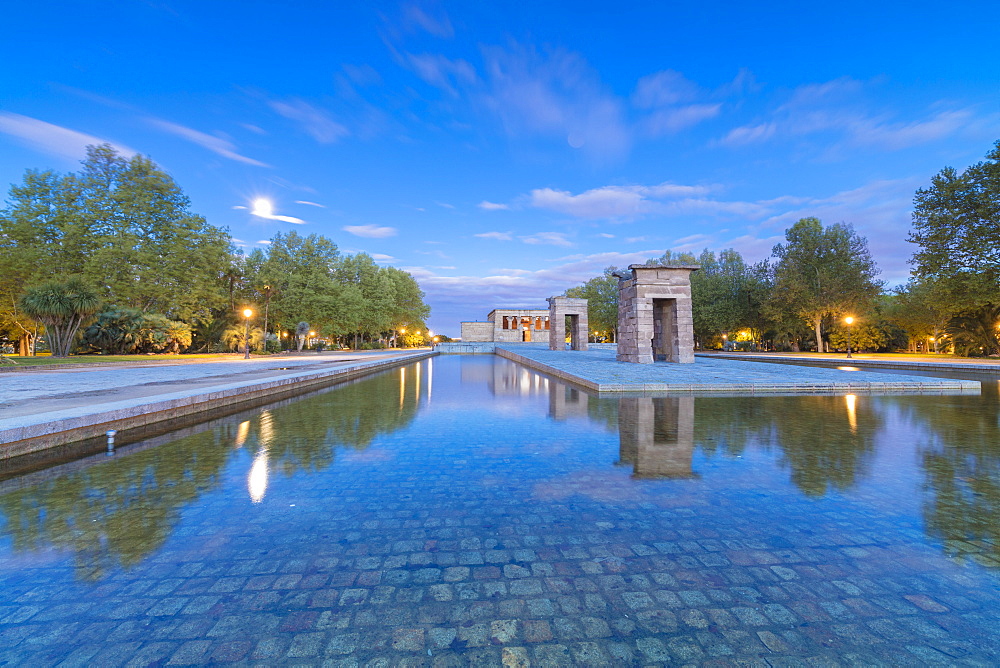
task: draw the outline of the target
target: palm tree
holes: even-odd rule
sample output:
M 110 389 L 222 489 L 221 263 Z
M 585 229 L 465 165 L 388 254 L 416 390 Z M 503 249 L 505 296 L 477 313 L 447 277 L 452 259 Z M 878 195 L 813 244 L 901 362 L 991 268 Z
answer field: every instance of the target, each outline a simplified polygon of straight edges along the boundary
M 46 327 L 50 348 L 54 357 L 68 357 L 80 326 L 99 310 L 101 302 L 97 292 L 78 278 L 74 277 L 64 281 L 50 281 L 27 290 L 20 300 L 20 305 L 23 311 Z

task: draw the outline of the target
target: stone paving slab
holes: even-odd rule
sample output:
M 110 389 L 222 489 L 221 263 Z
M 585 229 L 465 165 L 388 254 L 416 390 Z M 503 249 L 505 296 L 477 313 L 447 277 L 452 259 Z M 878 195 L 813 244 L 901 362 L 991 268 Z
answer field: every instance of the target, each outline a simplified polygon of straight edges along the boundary
M 875 368 L 941 372 L 942 371 L 956 371 L 961 373 L 986 374 L 1000 375 L 1000 361 L 996 360 L 944 358 L 940 360 L 918 359 L 887 359 L 879 357 L 866 358 L 863 353 L 847 359 L 845 354 L 809 355 L 784 355 L 772 353 L 696 353 L 697 357 L 781 364 L 793 364 L 836 367 L 847 365 L 863 368 Z
M 386 353 L 236 360 L 185 365 L 72 369 L 40 373 L 4 375 L 0 390 L 0 459 L 29 453 L 101 434 L 107 429 L 121 429 L 146 425 L 249 400 L 265 395 L 286 394 L 422 359 L 437 354 L 425 351 L 416 353 Z
M 658 393 L 667 392 L 729 394 L 854 392 L 869 393 L 980 393 L 979 381 L 910 376 L 791 365 L 767 365 L 740 360 L 700 357 L 692 364 L 634 364 L 615 361 L 615 350 L 555 351 L 529 344 L 497 346 L 495 354 L 597 392 Z

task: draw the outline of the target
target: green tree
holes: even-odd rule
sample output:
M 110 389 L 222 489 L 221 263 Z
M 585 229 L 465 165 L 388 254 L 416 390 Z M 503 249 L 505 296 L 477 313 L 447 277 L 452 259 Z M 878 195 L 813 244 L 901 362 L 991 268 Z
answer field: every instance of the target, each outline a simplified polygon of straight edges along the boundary
M 951 305 L 953 312 L 974 310 L 997 303 L 1000 286 L 1000 140 L 987 155 L 987 160 L 973 165 L 960 174 L 953 168 L 947 167 L 932 178 L 931 185 L 916 192 L 912 217 L 913 228 L 907 240 L 919 246 L 911 260 L 916 278 L 928 282 L 938 294 L 937 302 Z
M 746 264 L 739 252 L 729 249 L 722 251 L 717 259 L 714 252 L 705 249 L 697 260 L 700 270 L 691 274 L 693 319 L 696 339 L 702 344 L 727 332 L 744 331 L 748 332 L 748 340 L 759 343 L 769 323 L 764 306 L 771 291 L 770 270 L 766 261 L 751 266 Z
M 206 312 L 224 299 L 220 279 L 229 264 L 230 239 L 226 231 L 209 225 L 203 218 L 189 211 L 190 202 L 173 180 L 145 156 L 122 157 L 109 145 L 89 146 L 80 172 L 63 176 L 50 172 L 26 171 L 22 184 L 11 187 L 8 206 L 0 215 L 0 291 L 19 294 L 25 286 L 53 275 L 76 273 L 99 288 L 102 297 L 109 302 L 187 319 Z
M 611 341 L 617 341 L 618 319 L 618 279 L 614 274 L 616 267 L 611 266 L 604 269 L 602 275 L 593 278 L 582 285 L 566 290 L 566 297 L 583 298 L 588 300 L 588 319 L 591 330 L 611 334 Z
M 45 326 L 50 349 L 55 357 L 67 357 L 72 349 L 78 330 L 100 308 L 100 299 L 95 291 L 81 279 L 75 277 L 64 281 L 51 281 L 28 289 L 19 303 L 22 310 Z
M 881 283 L 875 279 L 879 271 L 870 255 L 865 238 L 857 235 L 851 226 L 842 223 L 824 227 L 818 218 L 802 218 L 786 231 L 786 243 L 776 245 L 772 252 L 777 261 L 775 268 L 775 296 L 785 308 L 812 324 L 816 339 L 818 352 L 825 352 L 822 334 L 823 317 L 863 310 L 871 305 L 880 292 Z
M 337 324 L 339 287 L 334 274 L 339 265 L 340 255 L 337 245 L 325 237 L 315 234 L 304 237 L 293 231 L 286 234 L 278 233 L 272 239 L 265 259 L 256 250 L 247 260 L 249 288 L 246 295 L 262 305 L 264 297 L 262 290 L 264 285 L 272 286 L 273 294 L 270 303 L 270 316 L 276 324 L 292 330 L 297 322 L 308 321 L 316 332 L 332 333 Z
M 76 178 L 81 215 L 93 246 L 83 267 L 83 275 L 96 284 L 104 287 L 104 298 L 119 304 L 185 319 L 204 314 L 223 299 L 219 278 L 229 265 L 230 239 L 226 231 L 209 225 L 204 218 L 189 211 L 190 201 L 173 180 L 146 156 L 122 157 L 110 145 L 89 146 L 82 170 Z
M 929 281 L 912 278 L 905 286 L 898 287 L 884 300 L 883 311 L 887 320 L 905 331 L 908 338 L 907 345 L 910 352 L 917 352 L 917 341 L 932 341 L 935 352 L 939 351 L 944 331 L 953 313 L 952 305 L 940 301 L 941 295 Z
M 960 355 L 981 357 L 1000 353 L 1000 338 L 998 338 L 998 322 L 1000 322 L 1000 307 L 986 305 L 977 309 L 958 314 L 950 319 L 946 327 L 946 331 L 954 344 L 956 353 Z

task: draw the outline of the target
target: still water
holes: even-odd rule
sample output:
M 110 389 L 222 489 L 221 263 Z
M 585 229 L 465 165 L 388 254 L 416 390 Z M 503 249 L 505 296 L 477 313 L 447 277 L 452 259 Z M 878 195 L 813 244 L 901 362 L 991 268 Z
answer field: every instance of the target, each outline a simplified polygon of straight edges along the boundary
M 449 355 L 123 448 L 113 458 L 100 455 L 0 481 L 0 665 L 148 665 L 222 662 L 313 665 L 729 665 L 1000 665 L 1000 414 L 995 383 L 980 396 L 649 397 L 597 398 L 498 357 Z

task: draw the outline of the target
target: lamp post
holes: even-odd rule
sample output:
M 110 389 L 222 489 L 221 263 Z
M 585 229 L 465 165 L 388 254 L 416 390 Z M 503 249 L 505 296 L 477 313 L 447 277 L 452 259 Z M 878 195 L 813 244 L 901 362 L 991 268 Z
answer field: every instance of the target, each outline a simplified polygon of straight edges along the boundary
M 245 318 L 245 352 L 244 359 L 250 359 L 250 328 L 249 323 L 254 311 L 248 308 L 243 311 Z
M 844 320 L 847 326 L 847 358 L 852 358 L 851 343 L 851 326 L 854 322 L 854 318 L 848 315 Z
M 262 352 L 266 353 L 266 347 L 268 331 L 268 315 L 269 301 L 272 290 L 270 285 L 264 285 L 263 289 L 265 296 L 265 308 L 264 329 L 264 333 L 262 345 Z

